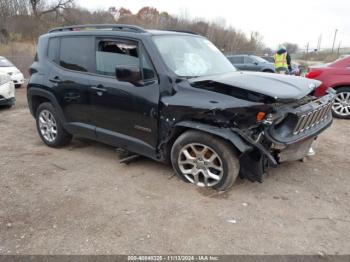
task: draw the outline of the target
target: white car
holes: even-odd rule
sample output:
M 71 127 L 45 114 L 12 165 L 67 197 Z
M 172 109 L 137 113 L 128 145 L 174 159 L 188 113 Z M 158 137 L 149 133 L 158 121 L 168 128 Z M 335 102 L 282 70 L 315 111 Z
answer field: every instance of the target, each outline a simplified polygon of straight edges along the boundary
M 15 87 L 20 87 L 24 82 L 24 77 L 23 75 L 18 68 L 13 65 L 9 60 L 4 57 L 0 56 L 0 72 L 8 74 L 15 85 Z
M 0 72 L 0 106 L 3 106 L 10 107 L 15 104 L 15 86 L 9 75 L 5 73 Z

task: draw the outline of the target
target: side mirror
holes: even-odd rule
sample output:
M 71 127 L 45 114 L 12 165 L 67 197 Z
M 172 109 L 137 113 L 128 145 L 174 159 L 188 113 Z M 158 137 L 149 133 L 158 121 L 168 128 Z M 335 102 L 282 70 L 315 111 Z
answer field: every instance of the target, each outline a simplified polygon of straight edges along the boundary
M 254 65 L 258 65 L 260 63 L 256 62 L 253 62 Z
M 124 67 L 120 66 L 122 67 L 117 67 L 115 70 L 116 77 L 119 81 L 124 82 L 128 82 L 134 84 L 135 84 L 139 83 L 142 79 L 140 68 L 136 67 Z

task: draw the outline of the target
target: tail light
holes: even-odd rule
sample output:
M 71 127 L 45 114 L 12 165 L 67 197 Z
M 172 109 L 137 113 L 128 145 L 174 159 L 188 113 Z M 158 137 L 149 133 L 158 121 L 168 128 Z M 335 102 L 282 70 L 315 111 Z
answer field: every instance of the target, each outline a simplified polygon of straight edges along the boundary
M 322 72 L 322 70 L 311 70 L 313 71 L 309 71 L 306 75 L 307 78 L 312 78 L 310 79 L 318 77 Z

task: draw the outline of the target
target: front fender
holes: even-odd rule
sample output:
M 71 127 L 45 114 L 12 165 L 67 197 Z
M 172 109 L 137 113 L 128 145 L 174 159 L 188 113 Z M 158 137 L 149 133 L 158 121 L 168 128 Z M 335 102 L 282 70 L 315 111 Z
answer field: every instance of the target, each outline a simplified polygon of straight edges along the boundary
M 250 151 L 254 148 L 248 144 L 237 134 L 230 129 L 228 128 L 223 128 L 193 121 L 180 121 L 182 122 L 178 122 L 175 126 L 180 127 L 184 127 L 188 128 L 202 131 L 215 135 L 231 142 L 241 153 L 245 153 Z

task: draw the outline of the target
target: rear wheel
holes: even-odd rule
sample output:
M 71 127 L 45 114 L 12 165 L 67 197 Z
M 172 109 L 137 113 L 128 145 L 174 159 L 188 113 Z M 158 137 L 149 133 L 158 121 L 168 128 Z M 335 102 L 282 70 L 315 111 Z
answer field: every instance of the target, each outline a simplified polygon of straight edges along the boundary
M 36 112 L 36 119 L 37 129 L 40 136 L 44 143 L 51 147 L 60 147 L 65 145 L 69 143 L 72 139 L 72 135 L 65 131 L 61 122 L 57 116 L 57 114 L 54 108 L 51 103 L 47 102 L 40 104 Z
M 238 175 L 239 171 L 239 161 L 231 145 L 225 141 L 212 135 L 203 132 L 195 131 L 187 131 L 176 140 L 171 151 L 171 162 L 178 176 L 185 181 L 201 187 L 211 187 L 220 190 L 227 190 L 232 186 Z
M 332 108 L 334 118 L 335 117 L 345 119 L 350 119 L 350 87 L 341 87 L 343 88 L 336 89 L 337 94 L 336 95 L 335 101 Z

